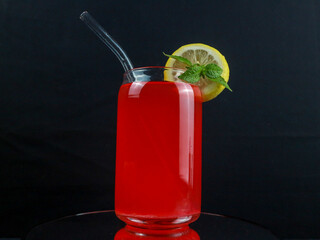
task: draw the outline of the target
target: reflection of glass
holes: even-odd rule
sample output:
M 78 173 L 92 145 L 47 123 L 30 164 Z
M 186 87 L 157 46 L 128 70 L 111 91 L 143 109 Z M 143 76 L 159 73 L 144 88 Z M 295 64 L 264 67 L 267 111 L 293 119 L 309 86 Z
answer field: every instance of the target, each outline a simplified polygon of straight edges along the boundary
M 188 228 L 172 231 L 174 230 L 153 230 L 139 229 L 139 232 L 135 232 L 135 230 L 129 228 L 131 227 L 126 226 L 127 227 L 123 228 L 117 232 L 114 238 L 114 240 L 200 240 L 200 238 L 196 231 L 187 227 Z
M 157 230 L 148 228 L 138 228 L 127 225 L 124 230 L 117 232 L 124 224 L 115 217 L 114 211 L 101 211 L 99 212 L 83 213 L 58 219 L 38 226 L 32 229 L 24 239 L 29 240 L 86 240 L 90 239 L 94 240 L 99 239 L 109 240 L 116 235 L 115 240 L 162 240 L 166 239 L 175 240 L 199 240 L 199 235 L 202 240 L 215 240 L 219 239 L 238 240 L 247 239 L 262 240 L 278 240 L 270 231 L 255 224 L 224 216 L 210 213 L 201 213 L 199 220 L 192 224 L 192 227 L 197 233 L 191 230 L 193 233 L 187 232 L 188 226 L 178 228 Z M 141 236 L 140 239 L 136 236 Z
M 201 139 L 202 117 L 202 104 L 201 93 L 198 87 L 182 82 L 172 82 L 164 81 L 165 75 L 175 76 L 181 74 L 181 70 L 158 67 L 137 68 L 126 73 L 124 77 L 124 82 L 119 91 L 118 104 L 117 143 L 115 200 L 115 210 L 118 217 L 130 225 L 152 228 L 167 228 L 180 227 L 196 220 L 200 214 L 201 200 Z

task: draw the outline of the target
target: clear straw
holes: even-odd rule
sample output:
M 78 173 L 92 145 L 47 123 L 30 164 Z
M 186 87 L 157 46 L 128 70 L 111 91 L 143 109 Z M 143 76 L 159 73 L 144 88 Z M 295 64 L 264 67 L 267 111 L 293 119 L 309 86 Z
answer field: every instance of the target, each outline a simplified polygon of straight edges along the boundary
M 85 11 L 80 15 L 80 19 L 98 36 L 103 43 L 109 47 L 111 51 L 115 54 L 121 63 L 125 71 L 127 71 L 131 69 L 133 69 L 133 65 L 129 58 L 121 47 L 104 29 L 87 11 Z

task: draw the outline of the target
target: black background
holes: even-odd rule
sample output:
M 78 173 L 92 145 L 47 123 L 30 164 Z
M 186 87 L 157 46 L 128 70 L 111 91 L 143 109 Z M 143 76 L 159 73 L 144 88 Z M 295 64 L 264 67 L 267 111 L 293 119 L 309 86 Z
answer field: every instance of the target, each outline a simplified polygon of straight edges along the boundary
M 231 70 L 230 83 L 234 93 L 225 91 L 216 99 L 203 105 L 203 210 L 244 218 L 266 226 L 281 237 L 320 237 L 320 140 L 319 135 L 320 103 L 320 2 L 316 0 L 222 1 L 160 1 L 54 0 L 50 1 L 20 0 L 0 0 L 0 175 L 0 236 L 20 236 L 36 224 L 72 213 L 113 208 L 117 92 L 120 87 L 123 69 L 114 56 L 79 19 L 80 12 L 87 9 L 126 50 L 135 66 L 162 65 L 167 61 L 162 52 L 172 52 L 183 44 L 201 42 L 214 46 L 226 56 Z

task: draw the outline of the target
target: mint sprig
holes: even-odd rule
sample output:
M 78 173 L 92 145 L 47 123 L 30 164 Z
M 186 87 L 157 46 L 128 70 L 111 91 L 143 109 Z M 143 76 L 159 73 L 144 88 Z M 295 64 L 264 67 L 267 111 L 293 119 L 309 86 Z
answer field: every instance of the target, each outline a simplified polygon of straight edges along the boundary
M 189 60 L 183 57 L 174 55 L 170 55 L 163 53 L 166 57 L 173 58 L 187 65 L 186 68 L 188 69 L 182 74 L 178 77 L 178 78 L 183 80 L 189 83 L 195 83 L 199 81 L 201 77 L 203 77 L 208 79 L 214 82 L 216 82 L 222 85 L 232 92 L 232 91 L 228 84 L 225 80 L 221 75 L 223 71 L 222 67 L 221 69 L 217 64 L 212 63 L 205 65 L 196 64 L 192 64 Z

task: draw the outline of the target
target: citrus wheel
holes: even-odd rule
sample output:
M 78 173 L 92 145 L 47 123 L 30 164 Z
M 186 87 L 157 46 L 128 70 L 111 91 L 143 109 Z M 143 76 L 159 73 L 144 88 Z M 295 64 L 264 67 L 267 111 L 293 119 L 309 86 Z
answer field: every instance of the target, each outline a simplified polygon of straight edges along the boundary
M 192 64 L 196 64 L 205 65 L 211 63 L 217 64 L 223 71 L 221 75 L 227 83 L 229 79 L 229 69 L 228 64 L 224 56 L 216 49 L 210 46 L 199 43 L 195 44 L 191 44 L 185 45 L 176 50 L 172 55 L 180 56 L 188 59 Z M 216 82 L 214 82 L 202 76 L 199 81 L 193 84 L 198 86 L 201 89 L 203 101 L 208 101 L 216 97 L 224 90 L 224 86 Z M 186 69 L 187 65 L 172 58 L 169 58 L 165 65 L 166 67 L 173 68 L 177 68 Z M 172 76 L 172 71 L 168 70 L 166 74 L 165 79 L 169 81 L 174 81 L 178 78 L 176 76 Z

